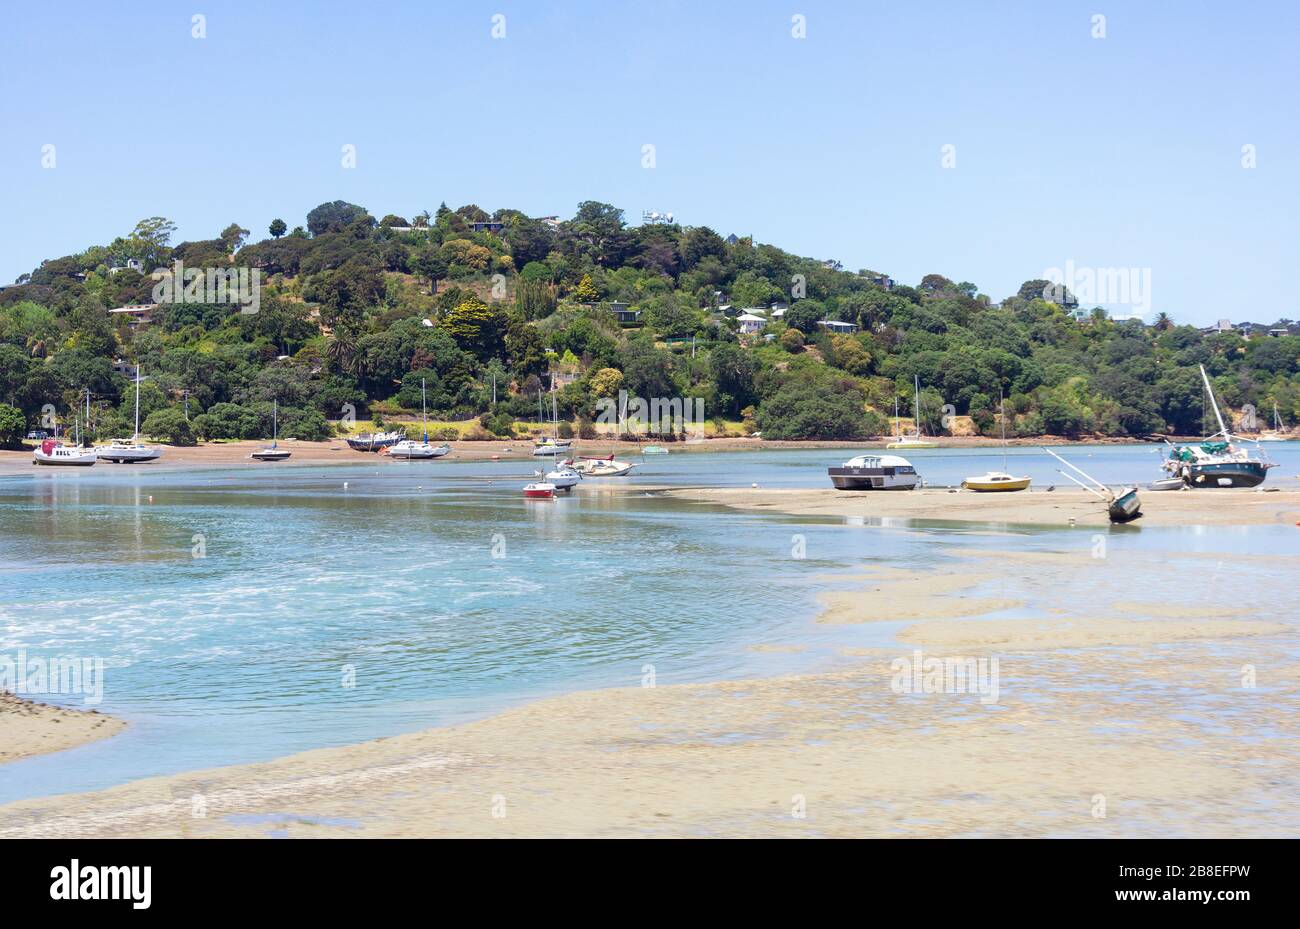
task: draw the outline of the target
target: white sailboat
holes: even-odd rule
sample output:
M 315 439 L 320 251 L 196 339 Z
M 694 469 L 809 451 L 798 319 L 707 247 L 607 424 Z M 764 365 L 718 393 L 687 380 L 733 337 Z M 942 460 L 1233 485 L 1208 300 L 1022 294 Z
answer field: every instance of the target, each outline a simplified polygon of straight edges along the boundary
M 158 459 L 163 453 L 162 449 L 140 443 L 139 439 L 140 429 L 140 419 L 139 408 L 141 373 L 140 365 L 137 365 L 135 375 L 135 394 L 134 431 L 131 440 L 115 439 L 108 445 L 97 447 L 96 451 L 99 458 L 116 463 L 145 463 Z
M 421 386 L 422 394 L 422 439 L 418 442 L 408 439 L 404 439 L 389 447 L 386 452 L 389 457 L 410 460 L 426 460 L 439 458 L 449 453 L 451 449 L 449 445 L 445 443 L 439 447 L 429 444 L 427 430 L 426 389 L 425 379 L 422 378 Z
M 256 460 L 275 462 L 288 459 L 291 454 L 289 450 L 278 449 L 278 399 L 273 399 L 273 441 L 271 447 L 264 447 L 252 453 L 249 457 Z
M 76 426 L 74 445 L 64 445 L 56 439 L 44 439 L 40 446 L 33 450 L 33 464 L 51 466 L 93 466 L 99 458 L 95 448 L 85 448 L 81 446 L 78 419 Z
M 886 449 L 902 449 L 939 448 L 938 444 L 924 437 L 921 430 L 921 421 L 919 391 L 919 376 L 914 375 L 914 428 L 912 434 L 901 436 L 886 445 Z M 897 421 L 897 407 L 896 409 L 896 423 Z
M 1288 441 L 1289 437 L 1286 433 L 1279 414 L 1276 402 L 1273 405 L 1273 429 L 1258 434 L 1257 441 Z

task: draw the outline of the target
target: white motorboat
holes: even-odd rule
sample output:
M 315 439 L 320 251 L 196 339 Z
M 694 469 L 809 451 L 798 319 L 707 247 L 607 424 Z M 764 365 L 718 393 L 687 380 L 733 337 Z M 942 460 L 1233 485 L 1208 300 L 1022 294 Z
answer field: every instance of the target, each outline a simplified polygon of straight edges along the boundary
M 249 457 L 256 460 L 272 462 L 286 460 L 292 455 L 290 451 L 278 448 L 278 400 L 274 400 L 273 405 L 273 441 L 271 446 L 260 449 L 252 453 Z
M 42 442 L 41 446 L 33 450 L 33 464 L 55 466 L 93 466 L 99 458 L 95 449 L 72 445 L 64 445 L 52 439 L 47 439 Z
M 130 440 L 122 439 L 115 439 L 107 446 L 96 447 L 97 456 L 101 459 L 116 463 L 145 463 L 158 459 L 163 453 L 163 449 L 139 443 L 140 424 L 139 407 L 141 374 L 137 364 L 135 375 L 135 423 L 133 436 Z
M 845 490 L 905 490 L 915 488 L 920 479 L 915 467 L 905 458 L 889 455 L 860 455 L 845 462 L 842 466 L 828 468 L 828 474 L 835 488 Z
M 563 464 L 557 468 L 545 474 L 545 481 L 553 485 L 558 490 L 569 490 L 583 478 L 582 474 L 570 467 Z

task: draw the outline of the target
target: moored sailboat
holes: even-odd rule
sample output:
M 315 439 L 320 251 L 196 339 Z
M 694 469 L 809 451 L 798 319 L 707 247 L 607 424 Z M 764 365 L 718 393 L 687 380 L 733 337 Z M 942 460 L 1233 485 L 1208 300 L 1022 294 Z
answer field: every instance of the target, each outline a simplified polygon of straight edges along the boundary
M 919 376 L 914 375 L 914 426 L 912 434 L 900 436 L 886 445 L 887 449 L 910 449 L 939 448 L 938 443 L 930 440 L 923 435 L 921 424 L 919 384 Z
M 388 447 L 382 454 L 386 453 L 389 457 L 408 460 L 425 460 L 434 459 L 444 456 L 450 452 L 450 447 L 446 442 L 439 446 L 433 446 L 428 442 L 425 378 L 421 379 L 422 402 L 422 439 L 418 442 L 405 438 Z
M 274 462 L 288 459 L 291 455 L 290 451 L 278 448 L 278 400 L 273 400 L 273 441 L 271 446 L 260 449 L 252 453 L 249 457 L 256 460 Z
M 162 449 L 140 443 L 140 413 L 139 408 L 141 373 L 137 364 L 135 374 L 135 392 L 134 431 L 131 440 L 115 439 L 108 445 L 96 448 L 97 457 L 115 463 L 146 463 L 158 459 L 162 454 Z

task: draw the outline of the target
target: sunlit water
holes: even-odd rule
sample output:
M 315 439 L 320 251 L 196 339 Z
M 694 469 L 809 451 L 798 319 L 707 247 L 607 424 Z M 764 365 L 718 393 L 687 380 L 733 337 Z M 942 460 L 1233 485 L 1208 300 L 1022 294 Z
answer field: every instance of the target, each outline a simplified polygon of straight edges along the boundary
M 597 687 L 638 686 L 649 672 L 662 685 L 831 667 L 845 646 L 889 645 L 902 624 L 888 621 L 851 627 L 817 627 L 814 576 L 870 562 L 919 568 L 943 567 L 975 538 L 997 548 L 1056 550 L 1088 544 L 1094 531 L 895 522 L 879 525 L 739 512 L 646 494 L 601 494 L 584 487 L 564 500 L 524 501 L 519 494 L 534 462 L 391 462 L 358 455 L 356 465 L 209 470 L 103 466 L 83 471 L 42 470 L 0 479 L 0 656 L 102 657 L 107 666 L 101 711 L 127 718 L 132 726 L 112 740 L 0 767 L 0 800 L 106 787 L 144 776 L 257 760 L 477 718 L 537 696 Z M 824 486 L 826 469 L 857 452 L 812 450 L 654 456 L 620 485 Z M 1138 525 L 1109 533 L 1112 554 L 1187 551 L 1300 555 L 1297 527 L 1158 529 Z M 1165 570 L 1141 580 L 1144 597 L 1247 594 L 1277 584 L 1277 565 L 1234 567 L 1209 590 L 1206 559 L 1185 565 L 1171 557 Z M 1149 446 L 1073 448 L 1071 458 L 1103 482 L 1158 478 L 1158 458 Z M 1000 450 L 903 451 L 933 485 L 1002 466 Z M 1055 461 L 1034 449 L 1011 449 L 1010 470 L 1064 486 Z M 1278 462 L 1266 486 L 1300 486 L 1300 442 L 1268 449 Z M 73 695 L 40 698 L 77 707 L 85 700 Z M 803 651 L 768 651 L 754 646 L 794 644 Z M 1088 597 L 1090 592 L 1065 588 L 1060 597 Z

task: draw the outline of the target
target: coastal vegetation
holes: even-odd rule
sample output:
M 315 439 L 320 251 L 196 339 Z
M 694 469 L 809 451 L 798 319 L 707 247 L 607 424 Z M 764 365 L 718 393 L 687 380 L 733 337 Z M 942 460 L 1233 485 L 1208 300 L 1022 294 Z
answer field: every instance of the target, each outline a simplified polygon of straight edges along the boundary
M 419 414 L 423 383 L 429 415 L 457 437 L 507 436 L 538 414 L 538 394 L 556 384 L 555 405 L 568 433 L 592 436 L 602 401 L 619 396 L 701 398 L 714 434 L 754 432 L 780 439 L 854 439 L 887 432 L 896 401 L 911 416 L 913 377 L 920 377 L 922 428 L 941 435 L 958 416 L 977 432 L 997 435 L 998 397 L 1005 394 L 1008 435 L 1129 436 L 1203 433 L 1204 411 L 1197 364 L 1204 364 L 1223 403 L 1300 418 L 1300 339 L 1283 320 L 1275 337 L 1198 329 L 1161 314 L 1153 325 L 1080 310 L 1037 278 L 1001 300 L 935 273 L 908 287 L 870 269 L 851 270 L 701 226 L 630 225 L 613 205 L 587 200 L 567 221 L 469 205 L 377 219 L 363 206 L 335 200 L 315 207 L 298 226 L 277 218 L 260 241 L 234 222 L 212 239 L 172 243 L 176 227 L 161 216 L 143 220 L 123 238 L 45 262 L 0 292 L 0 443 L 11 445 L 55 415 L 64 423 L 90 404 L 89 438 L 129 435 L 133 430 L 135 365 L 146 372 L 139 399 L 143 434 L 177 443 L 270 436 L 273 400 L 278 402 L 280 436 L 320 440 L 361 417 L 380 423 Z M 154 301 L 157 272 L 171 270 L 256 269 L 263 275 L 256 313 L 238 302 Z M 762 319 L 744 326 L 735 318 L 748 310 Z

